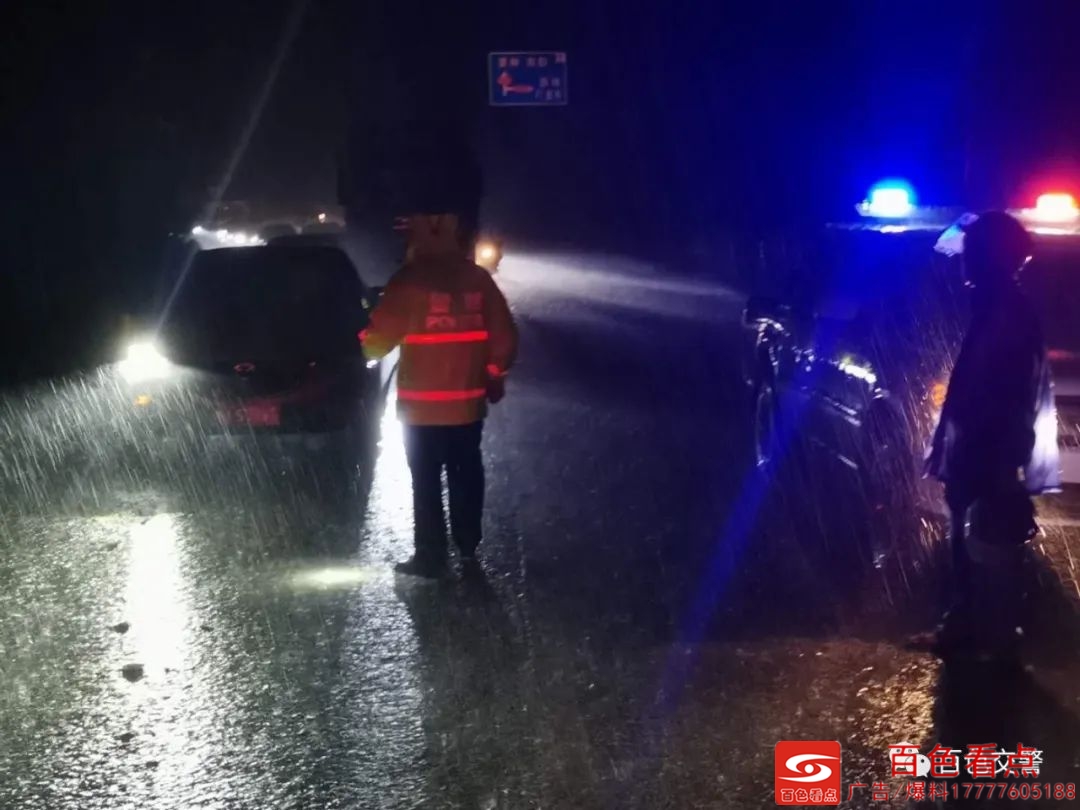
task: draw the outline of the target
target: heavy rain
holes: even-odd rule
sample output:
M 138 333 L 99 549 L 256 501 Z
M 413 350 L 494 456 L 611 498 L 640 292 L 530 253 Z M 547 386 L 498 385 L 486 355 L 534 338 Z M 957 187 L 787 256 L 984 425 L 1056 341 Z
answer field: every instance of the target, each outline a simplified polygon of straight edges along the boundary
M 811 86 L 824 110 L 839 109 L 847 69 L 822 55 L 851 31 L 830 14 L 806 15 L 823 61 L 794 79 L 801 51 L 767 14 L 703 11 L 675 24 L 658 7 L 629 12 L 629 33 L 609 31 L 600 3 L 552 4 L 547 15 L 432 9 L 457 41 L 415 31 L 390 3 L 379 15 L 319 0 L 271 4 L 251 45 L 231 51 L 227 32 L 254 20 L 237 4 L 174 13 L 73 14 L 54 43 L 41 11 L 18 18 L 41 62 L 77 39 L 71 58 L 106 65 L 130 101 L 102 92 L 85 103 L 113 117 L 66 157 L 94 190 L 136 181 L 124 161 L 90 170 L 96 154 L 130 151 L 177 201 L 130 201 L 134 186 L 103 195 L 104 214 L 80 196 L 41 227 L 45 157 L 17 177 L 34 190 L 34 247 L 13 248 L 9 328 L 0 412 L 0 809 L 93 810 L 112 808 L 759 808 L 784 803 L 856 807 L 1072 805 L 1080 769 L 1080 504 L 1069 467 L 1080 428 L 1073 316 L 1080 291 L 1080 230 L 1040 233 L 1037 204 L 980 203 L 1005 173 L 956 189 L 934 167 L 912 174 L 962 206 L 1015 209 L 1038 239 L 1020 284 L 1042 318 L 1058 403 L 1036 430 L 1036 448 L 1060 450 L 1066 483 L 1034 498 L 1038 528 L 1007 575 L 1024 593 L 1017 613 L 1001 607 L 1017 657 L 954 654 L 935 640 L 952 591 L 948 507 L 922 466 L 970 315 L 960 261 L 933 248 L 952 216 L 859 217 L 855 205 L 891 167 L 839 170 L 816 204 L 800 211 L 799 189 L 840 163 L 836 152 L 811 157 L 785 143 L 784 115 L 756 107 L 712 149 L 698 128 L 676 149 L 671 132 L 705 112 L 660 114 L 668 99 L 645 52 L 662 53 L 686 77 L 706 26 L 728 49 L 702 63 L 740 93 L 771 89 L 790 107 Z M 366 331 L 404 244 L 393 218 L 418 214 L 414 173 L 387 181 L 401 161 L 427 179 L 447 156 L 387 147 L 419 120 L 437 142 L 462 125 L 455 103 L 470 111 L 486 180 L 478 232 L 520 334 L 517 360 L 485 418 L 483 539 L 473 568 L 453 549 L 445 576 L 432 580 L 394 572 L 415 550 L 404 349 L 371 360 Z M 339 360 L 323 353 L 341 297 L 300 312 L 314 284 L 275 298 L 269 262 L 257 284 L 202 291 L 210 254 L 230 255 L 302 257 L 311 279 L 327 250 L 350 260 L 363 284 L 363 306 L 342 315 L 358 387 L 341 424 L 286 422 L 307 383 Z M 508 47 L 567 58 L 571 103 L 500 110 L 482 70 Z M 839 743 L 838 795 L 782 799 L 782 776 L 814 775 L 777 757 L 781 741 Z M 1040 751 L 1037 774 L 1001 774 L 999 797 L 965 796 L 965 751 L 980 744 Z M 739 31 L 756 31 L 783 51 L 782 65 L 740 85 L 737 68 L 762 64 L 761 54 L 738 45 Z M 957 749 L 957 772 L 904 769 L 899 747 Z M 479 63 L 479 89 L 442 95 L 421 82 L 465 50 L 469 67 L 446 75 L 464 83 Z M 84 37 L 104 20 L 120 29 L 101 36 L 145 67 L 148 86 Z M 57 118 L 83 110 L 51 67 L 39 92 Z M 190 68 L 207 98 L 168 101 Z M 973 68 L 936 57 L 933 74 L 958 83 Z M 762 190 L 739 156 L 758 161 L 763 183 L 791 169 L 788 185 Z M 199 177 L 147 158 L 156 142 Z M 730 199 L 719 200 L 694 159 L 727 183 Z M 650 102 L 605 83 L 623 70 Z M 808 140 L 834 126 L 823 112 L 804 124 Z M 208 127 L 226 109 L 218 137 L 197 133 L 185 115 Z M 877 30 L 883 19 L 865 11 L 851 30 Z M 305 418 L 331 418 L 335 400 L 325 398 Z M 993 601 L 1003 572 L 980 568 Z M 381 124 L 368 126 L 357 97 L 378 108 Z M 1021 147 L 1014 131 L 980 145 Z M 944 151 L 961 136 L 951 130 L 930 140 Z M 381 35 L 404 49 L 392 54 L 374 47 Z M 981 172 L 998 164 L 971 146 Z M 1025 172 L 1024 158 L 1010 152 L 1007 170 Z M 86 278 L 68 266 L 86 250 Z M 212 345 L 213 364 L 189 358 Z M 721 102 L 702 86 L 702 109 Z M 71 242 L 41 238 L 67 227 Z M 334 69 L 350 81 L 319 84 Z M 932 92 L 914 79 L 903 93 Z

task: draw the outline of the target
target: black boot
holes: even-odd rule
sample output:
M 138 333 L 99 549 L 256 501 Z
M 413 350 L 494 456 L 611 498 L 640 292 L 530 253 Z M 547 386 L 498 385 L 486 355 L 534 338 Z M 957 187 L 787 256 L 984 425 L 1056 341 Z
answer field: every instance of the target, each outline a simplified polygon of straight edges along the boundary
M 445 561 L 428 559 L 414 555 L 408 561 L 397 563 L 394 567 L 395 573 L 403 575 L 412 576 L 430 580 L 437 580 L 442 578 L 446 572 Z

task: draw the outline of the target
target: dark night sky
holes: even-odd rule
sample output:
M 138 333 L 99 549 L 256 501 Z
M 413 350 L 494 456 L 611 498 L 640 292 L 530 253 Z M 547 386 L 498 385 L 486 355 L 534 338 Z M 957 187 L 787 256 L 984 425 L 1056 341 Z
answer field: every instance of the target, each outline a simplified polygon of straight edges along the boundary
M 218 182 L 252 109 L 293 4 L 269 1 L 257 4 L 195 2 L 180 3 L 103 3 L 109 11 L 95 13 L 72 3 L 66 12 L 27 8 L 6 34 L 14 43 L 15 70 L 5 72 L 14 86 L 17 149 L 31 185 L 58 166 L 99 193 L 114 194 L 123 187 L 146 203 L 157 187 L 171 193 L 178 177 L 190 195 Z M 314 3 L 306 17 L 236 178 L 232 194 L 289 197 L 332 193 L 336 145 L 343 132 L 341 79 L 344 54 L 334 41 L 338 33 L 324 6 Z
M 284 204 L 333 198 L 341 149 L 380 162 L 360 132 L 424 131 L 420 111 L 441 110 L 472 130 L 487 168 L 487 215 L 504 227 L 545 224 L 547 233 L 629 230 L 658 240 L 686 238 L 728 227 L 844 213 L 880 175 L 907 174 L 930 203 L 1012 204 L 1026 177 L 1067 175 L 1080 133 L 1080 57 L 1075 0 L 991 0 L 936 3 L 835 0 L 816 3 L 552 0 L 525 5 L 502 2 L 362 2 L 310 0 L 273 92 L 226 195 Z M 5 199 L 3 297 L 25 311 L 82 311 L 76 301 L 127 301 L 152 277 L 167 229 L 186 227 L 220 182 L 272 63 L 295 2 L 114 2 L 27 4 L 12 13 L 1 34 Z M 490 110 L 485 107 L 484 55 L 492 49 L 564 49 L 570 53 L 571 106 L 561 110 Z
M 134 311 L 156 291 L 161 270 L 168 262 L 166 233 L 189 226 L 222 177 L 270 65 L 292 3 L 229 4 L 195 1 L 182 4 L 118 2 L 28 5 L 15 12 L 3 29 L 2 70 L 4 117 L 2 158 L 5 184 L 0 292 L 0 328 L 25 346 L 25 334 L 35 334 L 42 355 L 72 354 L 88 342 L 106 340 L 120 313 Z M 332 46 L 340 31 L 321 6 L 312 5 L 228 194 L 281 201 L 333 199 L 337 147 L 343 140 L 342 48 Z M 4 355 L 4 368 L 22 363 L 17 351 Z
M 845 202 L 881 173 L 904 173 L 942 202 L 964 197 L 965 162 L 1006 164 L 1000 178 L 969 183 L 969 191 L 1007 193 L 1029 167 L 1070 152 L 1078 129 L 1076 44 L 1064 33 L 1075 16 L 1067 1 L 956 3 L 943 13 L 937 4 L 865 2 L 719 4 L 695 2 L 546 2 L 518 10 L 504 3 L 358 3 L 312 0 L 257 130 L 229 190 L 229 196 L 316 200 L 334 194 L 335 172 L 349 117 L 392 120 L 410 85 L 400 66 L 384 95 L 360 94 L 349 79 L 383 80 L 373 63 L 416 51 L 408 66 L 421 75 L 458 77 L 477 86 L 443 88 L 426 97 L 477 111 L 497 166 L 520 162 L 587 175 L 595 184 L 631 185 L 634 197 L 675 192 L 678 207 L 700 202 L 718 213 L 743 206 L 722 202 L 735 199 L 768 209 Z M 5 32 L 5 96 L 13 107 L 15 175 L 47 205 L 70 195 L 105 196 L 141 210 L 159 188 L 197 199 L 220 179 L 271 63 L 294 2 L 231 3 L 195 1 L 182 4 L 121 2 L 26 8 Z M 571 51 L 574 106 L 568 111 L 484 114 L 483 53 L 490 49 L 516 47 L 562 47 Z M 447 53 L 471 60 L 474 71 L 447 72 Z M 41 178 L 62 168 L 67 188 L 42 188 Z

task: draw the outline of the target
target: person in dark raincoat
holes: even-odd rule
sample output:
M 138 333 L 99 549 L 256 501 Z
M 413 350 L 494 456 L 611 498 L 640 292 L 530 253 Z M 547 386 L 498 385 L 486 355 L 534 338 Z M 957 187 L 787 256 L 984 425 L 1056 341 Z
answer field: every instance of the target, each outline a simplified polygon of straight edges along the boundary
M 1038 315 L 1018 285 L 1018 275 L 1030 258 L 1034 246 L 1030 236 L 1018 221 L 1004 212 L 988 212 L 963 224 L 962 249 L 966 284 L 973 289 L 972 318 L 949 382 L 948 391 L 927 461 L 926 473 L 942 481 L 951 517 L 950 538 L 954 603 L 945 625 L 946 641 L 957 636 L 950 628 L 966 636 L 972 623 L 973 551 L 990 548 L 1019 549 L 1036 531 L 1031 495 L 1054 489 L 1059 485 L 1056 430 L 1049 365 Z

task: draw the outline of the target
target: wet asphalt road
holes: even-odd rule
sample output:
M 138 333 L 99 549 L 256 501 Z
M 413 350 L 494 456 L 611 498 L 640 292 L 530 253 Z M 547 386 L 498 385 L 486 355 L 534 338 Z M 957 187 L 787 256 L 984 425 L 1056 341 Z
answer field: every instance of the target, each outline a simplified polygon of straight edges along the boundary
M 491 415 L 484 440 L 489 477 L 483 580 L 427 585 L 393 578 L 389 565 L 410 553 L 410 492 L 397 423 L 390 412 L 381 420 L 381 446 L 345 481 L 318 462 L 325 449 L 206 445 L 192 454 L 165 448 L 148 460 L 120 447 L 124 421 L 98 375 L 8 394 L 0 404 L 0 443 L 4 444 L 0 573 L 0 808 L 716 808 L 773 806 L 773 746 L 780 739 L 839 739 L 844 743 L 844 784 L 890 782 L 887 745 L 1021 741 L 1045 749 L 1044 781 L 1077 777 L 1080 742 L 1076 567 L 1080 513 L 1061 497 L 1043 508 L 1053 519 L 1037 549 L 1038 618 L 1030 635 L 1029 670 L 1007 674 L 949 664 L 905 644 L 909 634 L 930 627 L 936 591 L 933 518 L 903 529 L 902 547 L 882 570 L 867 566 L 835 488 L 809 510 L 754 474 L 738 353 L 740 297 L 722 286 L 626 261 L 575 256 L 509 257 L 499 278 L 519 318 L 524 346 L 505 401 Z M 884 806 L 864 790 L 851 806 Z

